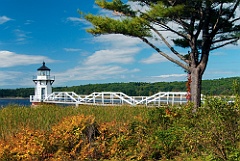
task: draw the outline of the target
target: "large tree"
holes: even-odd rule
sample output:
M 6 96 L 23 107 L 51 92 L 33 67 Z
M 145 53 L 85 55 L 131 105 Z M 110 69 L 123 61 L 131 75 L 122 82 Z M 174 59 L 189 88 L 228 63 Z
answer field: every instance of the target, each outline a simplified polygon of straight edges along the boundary
M 188 72 L 191 79 L 190 86 L 191 100 L 194 104 L 195 109 L 200 106 L 201 100 L 201 81 L 208 62 L 209 56 L 211 51 L 225 46 L 231 44 L 236 44 L 239 39 L 239 35 L 240 27 L 239 23 L 240 15 L 235 13 L 239 10 L 239 4 L 240 0 L 128 0 L 127 4 L 119 0 L 114 0 L 110 1 L 102 0 L 96 0 L 95 3 L 100 7 L 112 11 L 118 18 L 111 16 L 104 16 L 89 14 L 83 14 L 84 18 L 94 26 L 86 30 L 95 36 L 103 34 L 121 34 L 133 37 L 137 37 L 147 44 L 168 60 L 178 65 Z M 157 45 L 156 41 L 162 41 L 168 47 L 172 54 L 165 53 L 160 49 L 161 45 Z M 174 46 L 178 46 L 189 49 L 187 53 L 182 54 L 175 50 Z M 166 32 L 173 34 L 171 41 L 167 36 Z

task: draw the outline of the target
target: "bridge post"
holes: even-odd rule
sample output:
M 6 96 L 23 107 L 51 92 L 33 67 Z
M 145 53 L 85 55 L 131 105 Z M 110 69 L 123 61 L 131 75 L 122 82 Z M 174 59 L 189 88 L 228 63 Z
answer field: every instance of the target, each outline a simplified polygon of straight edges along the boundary
M 182 94 L 180 94 L 180 105 L 182 105 Z
M 161 98 L 159 93 L 159 95 L 158 98 L 159 96 L 158 103 L 159 108 L 161 105 Z
M 169 92 L 167 92 L 167 106 L 169 103 Z
M 174 98 L 175 94 L 173 92 L 172 94 L 172 107 L 174 105 L 174 101 L 175 97 Z
M 110 93 L 110 98 L 112 106 L 114 102 L 113 99 L 113 95 L 114 94 Z
M 104 93 L 102 93 L 102 104 L 104 104 Z
M 93 94 L 93 102 L 95 105 L 95 91 Z

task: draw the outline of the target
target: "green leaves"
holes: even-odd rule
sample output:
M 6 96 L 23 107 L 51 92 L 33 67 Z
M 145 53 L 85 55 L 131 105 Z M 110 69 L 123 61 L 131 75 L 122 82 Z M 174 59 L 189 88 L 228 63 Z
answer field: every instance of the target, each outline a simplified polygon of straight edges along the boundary
M 168 19 L 174 17 L 180 17 L 184 12 L 185 6 L 182 4 L 174 6 L 171 6 L 167 7 L 164 3 L 160 2 L 156 3 L 158 4 L 151 5 L 151 8 L 149 12 L 146 13 L 152 18 L 155 19 L 162 19 L 160 18 Z
M 96 36 L 102 34 L 120 34 L 137 37 L 151 36 L 149 31 L 148 28 L 148 23 L 145 21 L 139 18 L 127 18 L 122 20 L 118 20 L 111 18 L 107 17 L 97 16 L 90 14 L 89 14 L 85 16 L 85 19 L 89 21 L 93 24 L 94 28 L 87 29 L 87 33 L 88 32 Z
M 134 17 L 136 13 L 132 10 L 131 9 L 129 5 L 125 4 L 120 0 L 113 0 L 112 2 L 108 2 L 105 0 L 96 0 L 95 3 L 102 8 L 110 10 L 116 12 L 116 14 L 121 14 Z

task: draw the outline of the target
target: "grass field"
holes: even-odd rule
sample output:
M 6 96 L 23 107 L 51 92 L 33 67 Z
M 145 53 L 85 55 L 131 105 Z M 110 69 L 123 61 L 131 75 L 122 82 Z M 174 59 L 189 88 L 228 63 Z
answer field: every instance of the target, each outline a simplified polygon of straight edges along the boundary
M 90 106 L 68 107 L 63 107 L 52 105 L 46 105 L 35 107 L 21 107 L 12 105 L 0 110 L 0 160 L 240 160 L 240 117 L 238 104 L 229 105 L 224 101 L 219 98 L 213 98 L 206 101 L 206 104 L 195 113 L 192 112 L 192 106 L 188 105 L 180 108 L 172 107 L 156 108 L 121 106 L 114 107 Z
M 16 105 L 12 105 L 7 107 L 0 110 L 0 121 L 1 137 L 5 136 L 18 131 L 25 127 L 29 127 L 33 129 L 40 130 L 50 130 L 52 125 L 57 123 L 65 117 L 83 114 L 84 115 L 90 115 L 95 116 L 96 122 L 100 123 L 113 121 L 113 120 L 119 123 L 127 122 L 131 119 L 133 121 L 135 116 L 140 116 L 144 118 L 149 110 L 144 107 L 138 107 L 136 108 L 128 106 L 111 106 L 107 107 L 103 106 L 85 106 L 74 107 L 76 106 L 63 107 L 55 105 L 45 105 L 37 107 L 20 107 Z

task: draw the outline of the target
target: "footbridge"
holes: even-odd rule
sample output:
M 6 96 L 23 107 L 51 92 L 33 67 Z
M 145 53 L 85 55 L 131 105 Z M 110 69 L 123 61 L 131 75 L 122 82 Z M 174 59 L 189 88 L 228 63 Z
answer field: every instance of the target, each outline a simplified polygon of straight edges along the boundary
M 153 106 L 174 105 L 181 105 L 187 103 L 187 98 L 186 100 L 187 92 L 159 92 L 153 95 L 149 96 L 129 96 L 124 93 L 120 92 L 94 92 L 88 95 L 79 95 L 74 92 L 53 92 L 45 98 L 42 98 L 42 100 L 39 100 L 35 99 L 40 97 L 34 96 L 30 96 L 30 102 L 41 102 L 59 104 L 64 104 L 75 105 L 77 106 L 82 104 L 95 105 L 127 105 L 134 106 L 138 105 Z

